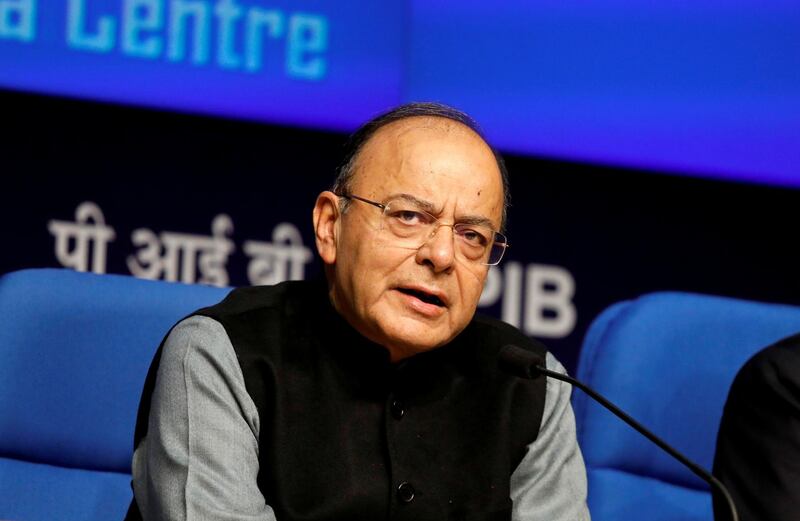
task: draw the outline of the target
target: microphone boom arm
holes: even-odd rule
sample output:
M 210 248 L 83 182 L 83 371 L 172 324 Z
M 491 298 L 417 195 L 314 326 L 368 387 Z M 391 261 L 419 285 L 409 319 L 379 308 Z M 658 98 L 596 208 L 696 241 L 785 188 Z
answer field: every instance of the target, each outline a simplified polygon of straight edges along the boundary
M 732 521 L 738 521 L 738 515 L 732 498 L 727 490 L 721 482 L 711 474 L 700 466 L 690 460 L 657 436 L 651 432 L 611 402 L 583 383 L 569 376 L 548 369 L 540 364 L 528 366 L 529 373 L 538 373 L 570 384 L 580 389 L 602 405 L 626 423 L 684 465 L 700 478 L 709 483 L 724 497 L 729 507 Z

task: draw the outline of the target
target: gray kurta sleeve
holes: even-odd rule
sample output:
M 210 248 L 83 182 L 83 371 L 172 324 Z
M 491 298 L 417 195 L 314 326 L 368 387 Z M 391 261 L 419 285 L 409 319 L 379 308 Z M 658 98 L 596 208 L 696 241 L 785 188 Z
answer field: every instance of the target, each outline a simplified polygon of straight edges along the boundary
M 211 318 L 195 316 L 182 321 L 172 330 L 164 345 L 153 394 L 147 435 L 136 450 L 133 459 L 133 484 L 139 508 L 145 521 L 179 521 L 199 519 L 213 521 L 275 521 L 273 511 L 266 503 L 257 485 L 259 417 L 256 407 L 245 388 L 244 379 L 233 348 L 222 325 Z
M 588 521 L 590 517 L 586 502 L 587 492 L 587 481 L 583 458 L 577 443 L 574 413 L 570 404 L 571 385 L 548 377 L 544 410 L 539 435 L 529 447 L 525 456 L 511 476 L 511 498 L 513 502 L 513 521 Z M 548 352 L 546 361 L 547 369 L 566 374 L 566 369 Z

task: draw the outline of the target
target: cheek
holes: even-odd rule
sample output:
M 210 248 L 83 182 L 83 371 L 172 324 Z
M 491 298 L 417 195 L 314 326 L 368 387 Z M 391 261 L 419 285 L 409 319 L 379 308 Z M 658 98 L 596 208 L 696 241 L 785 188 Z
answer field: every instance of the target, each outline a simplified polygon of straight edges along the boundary
M 477 303 L 479 299 L 485 284 L 487 274 L 485 272 L 481 273 L 476 273 L 467 269 L 466 272 L 460 279 L 460 284 L 462 295 L 462 301 L 467 309 L 473 310 L 477 307 Z
M 362 246 L 359 250 L 350 260 L 352 261 L 349 269 L 356 298 L 360 306 L 367 307 L 373 306 L 386 293 L 385 289 L 390 282 L 390 278 L 393 271 L 392 266 L 388 264 L 386 259 L 378 253 Z
M 468 264 L 460 260 L 458 266 L 458 280 L 463 292 L 472 294 L 476 293 L 480 293 L 484 286 L 488 275 L 488 270 L 486 266 L 473 264 Z

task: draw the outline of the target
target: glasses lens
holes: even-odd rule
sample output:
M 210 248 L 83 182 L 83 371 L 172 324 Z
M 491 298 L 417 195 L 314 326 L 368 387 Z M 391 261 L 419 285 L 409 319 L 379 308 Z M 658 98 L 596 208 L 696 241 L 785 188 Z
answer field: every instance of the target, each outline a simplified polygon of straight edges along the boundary
M 466 258 L 471 261 L 483 263 L 488 263 L 488 258 L 493 241 L 494 231 L 485 226 L 459 223 L 453 226 L 459 252 Z
M 501 260 L 508 245 L 506 237 L 498 232 L 494 232 L 494 240 L 491 246 L 486 264 L 491 265 L 497 265 Z
M 386 204 L 383 215 L 385 228 L 404 245 L 418 247 L 427 239 L 436 225 L 436 218 L 409 201 L 403 200 L 393 200 Z
M 402 199 L 386 202 L 383 214 L 383 227 L 398 246 L 414 248 L 419 248 L 437 232 L 440 225 L 438 219 L 412 202 Z M 491 265 L 499 263 L 507 246 L 505 235 L 493 231 L 490 227 L 474 224 L 458 223 L 453 226 L 456 252 L 462 257 L 472 262 Z

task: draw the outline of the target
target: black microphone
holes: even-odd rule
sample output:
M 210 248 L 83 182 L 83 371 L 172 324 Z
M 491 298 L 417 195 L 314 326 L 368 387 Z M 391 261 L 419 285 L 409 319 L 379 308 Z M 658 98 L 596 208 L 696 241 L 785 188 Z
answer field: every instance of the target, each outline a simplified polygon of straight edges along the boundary
M 569 376 L 547 369 L 543 357 L 537 354 L 513 345 L 506 345 L 498 352 L 498 366 L 507 373 L 527 379 L 534 379 L 542 375 L 566 382 L 584 391 L 589 396 L 681 463 L 722 495 L 727 503 L 731 514 L 730 521 L 738 521 L 738 514 L 733 500 L 725 486 L 710 473 L 662 440 L 597 392 L 581 382 Z

